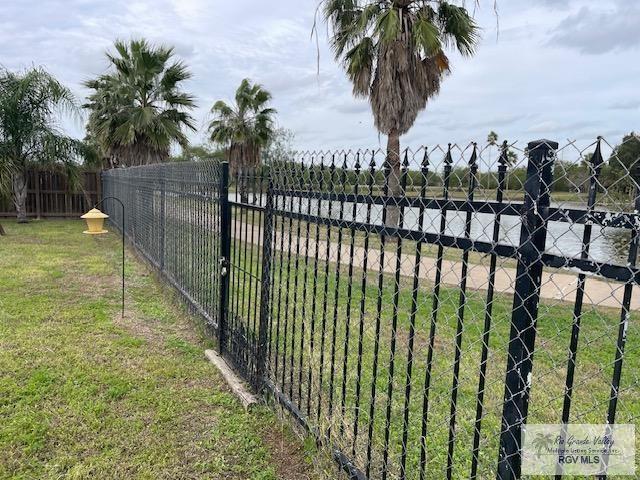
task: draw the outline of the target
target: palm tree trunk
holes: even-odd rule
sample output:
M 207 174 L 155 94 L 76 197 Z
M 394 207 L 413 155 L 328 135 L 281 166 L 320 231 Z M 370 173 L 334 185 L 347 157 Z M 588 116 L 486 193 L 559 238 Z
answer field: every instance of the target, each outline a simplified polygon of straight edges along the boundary
M 260 191 L 260 187 L 256 188 L 256 181 L 260 185 L 261 180 L 257 178 L 261 172 L 260 165 L 261 167 L 261 152 L 260 147 L 256 145 L 253 150 L 252 173 L 253 177 L 252 190 L 252 201 L 253 205 L 256 205 L 258 201 L 258 194 Z
M 249 161 L 247 157 L 249 154 L 248 148 L 247 150 L 244 145 L 240 145 L 240 153 L 238 161 L 239 167 L 239 187 L 240 199 L 241 203 L 248 203 L 248 187 Z
M 13 199 L 17 214 L 17 219 L 18 223 L 24 223 L 28 222 L 26 209 L 27 189 L 27 184 L 25 172 L 23 170 L 19 170 L 13 177 Z
M 400 151 L 400 141 L 398 132 L 394 128 L 388 136 L 386 160 L 388 166 L 386 182 L 389 196 L 400 196 L 403 194 L 400 181 L 401 172 Z M 399 208 L 392 202 L 388 202 L 386 214 L 386 226 L 394 228 L 398 227 L 400 214 Z
M 248 173 L 248 169 L 244 161 L 243 161 L 239 171 L 239 187 L 240 199 L 241 203 L 248 203 L 248 178 L 247 180 Z

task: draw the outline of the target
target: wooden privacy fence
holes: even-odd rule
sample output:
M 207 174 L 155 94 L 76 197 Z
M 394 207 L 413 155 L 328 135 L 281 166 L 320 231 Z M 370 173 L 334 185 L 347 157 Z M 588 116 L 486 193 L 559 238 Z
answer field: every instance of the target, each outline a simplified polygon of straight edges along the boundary
M 81 172 L 79 186 L 74 189 L 70 188 L 68 179 L 64 173 L 55 171 L 32 170 L 27 173 L 27 215 L 32 218 L 49 217 L 74 217 L 82 214 L 92 207 L 101 196 L 100 172 L 92 171 Z M 10 198 L 0 199 L 0 217 L 12 217 L 16 215 L 15 208 Z

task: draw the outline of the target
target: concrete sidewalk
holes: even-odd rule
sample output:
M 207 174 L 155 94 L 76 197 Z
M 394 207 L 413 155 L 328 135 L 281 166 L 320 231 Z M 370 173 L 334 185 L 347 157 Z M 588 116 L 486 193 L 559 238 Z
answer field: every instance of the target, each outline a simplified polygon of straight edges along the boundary
M 583 304 L 620 309 L 622 305 L 624 287 L 622 283 L 605 281 L 595 276 L 589 276 L 586 281 Z M 577 288 L 578 273 L 562 273 L 562 271 L 547 270 L 543 273 L 541 297 L 551 301 L 574 302 Z M 316 250 L 315 238 L 312 234 L 307 243 L 303 226 L 301 237 L 291 236 L 286 232 L 282 233 L 275 229 L 274 234 L 274 246 L 278 251 L 284 244 L 284 251 L 290 250 L 293 258 L 299 243 L 299 255 L 314 257 Z M 482 291 L 488 289 L 489 264 L 488 256 L 486 264 L 469 264 L 467 276 L 467 288 Z M 513 294 L 513 287 L 516 277 L 516 268 L 501 266 L 499 257 L 495 278 L 495 292 Z M 462 261 L 443 260 L 441 282 L 446 285 L 457 286 L 461 284 L 461 275 Z M 349 265 L 350 235 L 345 233 L 341 247 L 333 240 L 329 247 L 329 261 L 336 263 L 340 247 L 340 264 Z M 419 278 L 434 282 L 436 274 L 436 258 L 422 256 L 421 261 Z M 415 253 L 412 248 L 407 254 L 403 253 L 401 260 L 401 276 L 413 278 L 415 265 Z M 380 267 L 380 249 L 377 244 L 368 250 L 368 263 L 367 270 L 372 273 L 378 272 Z M 394 274 L 396 266 L 396 252 L 386 249 L 384 256 L 384 273 Z M 242 238 L 250 240 L 252 234 L 256 244 L 261 237 L 261 227 L 243 223 Z M 365 249 L 361 246 L 355 246 L 354 250 L 353 263 L 356 268 L 361 268 L 365 257 Z M 327 260 L 327 240 L 318 240 L 318 258 L 322 261 Z M 632 295 L 631 310 L 640 310 L 640 298 Z M 240 231 L 233 229 L 234 237 L 239 240 Z

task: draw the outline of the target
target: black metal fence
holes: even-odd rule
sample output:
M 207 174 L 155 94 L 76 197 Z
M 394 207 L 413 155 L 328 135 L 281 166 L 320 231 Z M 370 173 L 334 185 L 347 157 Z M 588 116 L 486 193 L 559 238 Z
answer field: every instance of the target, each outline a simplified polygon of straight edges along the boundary
M 227 164 L 199 163 L 148 166 L 109 171 L 103 175 L 104 193 L 123 199 L 130 215 L 126 234 L 134 245 L 161 271 L 217 333 L 220 350 L 256 389 L 272 395 L 327 449 L 351 478 L 521 478 L 521 431 L 525 423 L 639 423 L 640 407 L 638 300 L 631 297 L 640 275 L 636 266 L 640 224 L 639 158 L 629 160 L 600 139 L 584 148 L 547 141 L 532 142 L 522 151 L 515 145 L 423 148 L 388 160 L 378 151 L 306 153 L 230 180 Z M 240 201 L 236 184 L 249 191 L 248 199 Z M 121 222 L 116 208 L 108 210 L 117 225 Z

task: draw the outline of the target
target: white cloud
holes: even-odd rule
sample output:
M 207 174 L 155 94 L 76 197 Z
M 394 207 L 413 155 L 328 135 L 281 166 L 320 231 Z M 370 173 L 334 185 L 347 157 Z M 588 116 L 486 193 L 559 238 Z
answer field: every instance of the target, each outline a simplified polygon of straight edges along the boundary
M 236 0 L 232 2 L 195 0 L 8 0 L 0 3 L 0 55 L 2 65 L 13 70 L 36 64 L 45 66 L 82 97 L 86 94 L 81 82 L 103 72 L 107 64 L 103 54 L 116 38 L 144 37 L 173 46 L 195 75 L 185 86 L 196 95 L 199 107 L 195 115 L 200 125 L 205 125 L 210 107 L 216 99 L 231 99 L 239 81 L 248 76 L 272 91 L 280 125 L 296 132 L 296 142 L 301 148 L 368 147 L 384 146 L 386 140 L 376 132 L 367 102 L 351 97 L 351 86 L 327 46 L 324 27 L 319 28 L 320 69 L 318 74 L 316 43 L 310 36 L 317 0 Z M 541 134 L 552 139 L 578 138 L 589 139 L 604 133 L 619 135 L 638 127 L 637 116 L 639 64 L 636 49 L 626 47 L 638 42 L 638 2 L 617 0 L 604 6 L 596 0 L 572 0 L 533 2 L 526 0 L 499 0 L 500 33 L 497 37 L 493 2 L 482 2 L 476 16 L 485 36 L 476 56 L 467 60 L 452 54 L 453 73 L 444 81 L 440 96 L 432 100 L 403 141 L 405 145 L 482 141 L 490 130 L 496 130 L 502 138 L 526 142 Z M 68 125 L 76 136 L 83 136 L 82 125 Z M 193 135 L 194 141 L 202 141 L 203 131 Z M 592 55 L 605 49 L 608 55 Z
M 553 35 L 550 40 L 550 44 L 557 44 L 576 49 L 582 53 L 591 54 L 601 54 L 618 50 L 637 49 L 640 45 L 640 35 L 638 30 L 640 22 L 640 3 L 627 0 L 618 2 L 607 3 L 603 2 L 597 6 L 583 6 L 576 12 L 568 16 L 552 30 Z

